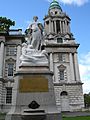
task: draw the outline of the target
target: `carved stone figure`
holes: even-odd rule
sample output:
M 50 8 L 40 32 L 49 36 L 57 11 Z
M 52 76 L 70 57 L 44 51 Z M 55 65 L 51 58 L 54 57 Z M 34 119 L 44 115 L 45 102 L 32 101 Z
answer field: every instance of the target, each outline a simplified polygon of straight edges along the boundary
M 45 50 L 41 50 L 40 46 L 41 48 L 42 35 L 42 31 L 41 31 L 42 29 L 40 24 L 38 25 L 37 21 L 38 17 L 35 16 L 34 19 L 34 23 L 31 24 L 29 28 L 31 29 L 32 33 L 28 33 L 27 42 L 22 44 L 22 54 L 20 58 L 21 62 L 21 65 L 27 66 L 28 65 L 48 65 L 48 63 L 47 54 Z
M 40 50 L 41 48 L 42 35 L 43 31 L 43 25 L 42 24 L 37 22 L 38 18 L 39 17 L 35 16 L 33 18 L 34 22 L 30 25 L 26 32 L 28 35 L 28 37 L 26 41 L 28 41 L 26 42 L 32 45 L 34 49 Z

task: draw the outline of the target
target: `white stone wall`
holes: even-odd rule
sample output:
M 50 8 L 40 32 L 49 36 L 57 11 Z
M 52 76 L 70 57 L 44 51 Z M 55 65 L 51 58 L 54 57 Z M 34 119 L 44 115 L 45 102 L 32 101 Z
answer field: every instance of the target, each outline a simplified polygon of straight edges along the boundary
M 46 50 L 50 55 L 50 62 L 49 60 L 50 66 L 50 70 L 55 73 L 54 74 L 53 79 L 54 83 L 55 87 L 54 85 L 56 99 L 56 103 L 59 110 L 63 107 L 61 102 L 65 101 L 66 99 L 67 103 L 65 103 L 68 108 L 66 108 L 66 111 L 69 110 L 71 111 L 78 110 L 84 107 L 84 100 L 82 87 L 82 83 L 80 79 L 79 67 L 78 63 L 77 54 L 77 49 L 79 46 L 80 45 L 76 43 L 74 38 L 73 37 L 72 33 L 70 31 L 70 22 L 69 15 L 67 18 L 67 14 L 62 11 L 63 12 L 61 12 L 55 8 L 56 9 L 51 9 L 50 12 L 53 17 L 52 19 L 48 13 L 48 17 L 45 18 L 45 22 L 48 21 L 49 21 L 48 27 L 46 24 L 45 27 L 45 28 L 48 34 L 49 32 L 53 33 L 53 32 L 57 34 L 53 35 L 55 34 L 51 34 L 52 36 L 50 40 L 48 36 L 47 37 L 47 43 L 45 48 Z M 59 67 L 61 66 L 66 69 L 64 69 L 64 80 L 60 80 L 60 71 Z M 67 91 L 65 92 L 69 95 L 65 98 L 60 96 L 60 95 L 62 91 Z M 60 31 L 58 35 L 57 31 L 58 26 L 56 24 L 57 19 L 58 20 L 60 21 Z M 57 41 L 57 38 L 63 38 L 63 42 L 61 43 Z M 63 54 L 64 56 L 63 60 L 59 59 L 59 54 Z M 53 29 L 54 27 L 56 28 L 52 30 L 52 25 L 51 21 L 50 23 L 51 19 L 54 24 L 53 25 Z M 57 11 L 57 14 L 54 13 Z M 58 17 L 57 15 L 58 13 Z M 51 30 L 50 28 L 51 26 Z M 62 99 L 64 100 L 61 100 Z M 64 109 L 65 111 L 65 108 Z
M 75 66 L 74 68 L 75 64 L 75 61 L 72 52 L 67 51 L 69 52 L 65 53 L 67 52 L 62 53 L 64 52 L 57 52 L 56 53 L 56 49 L 50 49 L 53 51 L 55 50 L 55 52 L 52 53 L 53 63 L 52 63 L 54 75 L 53 79 L 55 87 L 54 85 L 54 87 L 56 99 L 56 101 L 57 107 L 60 111 L 62 106 L 61 100 L 62 102 L 61 97 L 60 95 L 62 91 L 66 91 L 68 94 L 67 98 L 69 99 L 66 101 L 69 101 L 69 105 L 68 104 L 67 102 L 67 105 L 65 106 L 69 106 L 69 108 L 68 110 L 66 107 L 66 111 L 76 111 L 82 109 L 84 106 L 84 100 L 82 87 L 82 83 L 77 81 L 79 80 L 77 78 L 76 80 Z M 60 80 L 60 75 L 58 67 L 61 65 L 64 65 L 62 66 L 66 67 L 64 75 L 65 75 L 64 78 L 65 78 L 64 80 Z M 59 61 L 58 55 L 61 53 L 64 54 L 64 59 L 63 61 Z M 72 64 L 73 66 L 73 70 L 71 70 Z M 73 75 L 72 77 L 72 73 L 73 71 Z M 64 49 L 63 49 L 64 51 L 66 50 Z M 72 61 L 69 60 L 73 59 L 72 60 Z M 73 51 L 74 53 L 74 48 Z
M 7 51 L 6 47 L 9 46 L 13 46 L 17 47 L 17 50 L 20 50 L 18 49 L 19 47 L 17 46 L 21 45 L 21 39 L 15 39 L 11 38 L 13 39 L 10 38 L 10 40 L 5 40 L 4 50 L 3 54 L 4 52 L 3 57 L 4 55 L 3 64 L 4 62 L 3 67 L 3 76 L 4 82 L 2 81 L 0 81 L 0 108 L 2 108 L 2 111 L 5 112 L 9 112 L 10 109 L 12 104 L 6 104 L 6 87 L 12 87 L 13 89 L 14 76 L 9 78 L 8 79 L 7 72 L 8 74 L 7 68 L 8 70 L 7 65 L 9 63 L 14 63 L 14 72 L 16 72 L 16 68 L 17 66 L 16 65 L 18 64 L 17 60 L 18 61 L 19 60 L 19 56 L 17 55 L 12 55 L 14 56 L 8 55 L 6 55 L 6 49 Z M 22 54 L 20 52 L 16 52 L 19 54 L 19 53 Z M 15 63 L 17 62 L 17 64 Z
M 69 85 L 65 85 L 65 86 L 57 84 L 57 85 L 54 86 L 55 94 L 56 98 L 56 102 L 58 109 L 62 109 L 60 108 L 61 106 L 61 96 L 60 95 L 62 91 L 66 91 L 68 93 L 69 105 L 70 111 L 74 111 L 81 110 L 84 106 L 83 102 L 84 104 L 84 102 L 82 90 L 82 85 L 77 84 L 75 85 L 73 84 Z
M 66 82 L 66 83 L 70 81 L 71 76 L 70 72 L 70 68 L 69 55 L 68 53 L 62 53 L 64 56 L 64 60 L 63 61 L 59 61 L 58 54 L 59 56 L 59 53 L 55 53 L 53 56 L 54 60 L 54 64 L 53 62 L 54 66 L 54 80 L 56 83 L 65 82 Z M 65 78 L 64 81 L 60 81 L 59 69 L 57 68 L 61 65 L 62 65 L 66 67 L 64 74 L 65 75 L 64 78 Z

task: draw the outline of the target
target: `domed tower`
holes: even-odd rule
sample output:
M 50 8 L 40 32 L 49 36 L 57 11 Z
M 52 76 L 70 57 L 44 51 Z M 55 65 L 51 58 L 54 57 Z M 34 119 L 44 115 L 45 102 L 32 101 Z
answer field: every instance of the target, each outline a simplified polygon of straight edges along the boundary
M 49 55 L 49 64 L 50 70 L 54 73 L 53 80 L 55 92 L 56 98 L 56 102 L 58 109 L 60 109 L 63 111 L 74 111 L 82 109 L 84 106 L 83 92 L 82 87 L 82 83 L 80 79 L 79 66 L 77 56 L 77 49 L 79 46 L 80 45 L 76 43 L 72 33 L 71 34 L 70 27 L 70 20 L 71 20 L 68 15 L 64 12 L 63 11 L 59 4 L 56 0 L 53 0 L 50 4 L 50 6 L 48 10 L 48 13 L 44 18 L 45 36 L 45 49 Z
M 47 14 L 44 19 L 45 23 L 45 28 L 47 35 L 48 33 L 51 34 L 60 34 L 61 35 L 70 34 L 70 17 L 69 19 L 68 15 L 65 15 L 67 14 L 63 12 L 62 9 L 59 4 L 56 0 L 53 0 L 50 5 L 48 12 L 48 16 Z

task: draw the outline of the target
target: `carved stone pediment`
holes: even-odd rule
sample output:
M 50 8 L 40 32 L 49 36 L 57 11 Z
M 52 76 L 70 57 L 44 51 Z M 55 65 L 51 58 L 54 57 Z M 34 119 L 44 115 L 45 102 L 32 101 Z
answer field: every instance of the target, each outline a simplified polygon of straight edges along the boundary
M 58 69 L 61 70 L 65 70 L 66 68 L 67 67 L 61 64 L 62 65 L 58 66 Z
M 16 60 L 12 58 L 8 58 L 7 57 L 6 62 L 15 62 Z

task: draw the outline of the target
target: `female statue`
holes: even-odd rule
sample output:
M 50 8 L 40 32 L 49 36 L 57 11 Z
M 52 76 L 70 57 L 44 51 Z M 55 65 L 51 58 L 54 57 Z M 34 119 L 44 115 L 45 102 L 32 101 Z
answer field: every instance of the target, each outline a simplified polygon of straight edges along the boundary
M 42 24 L 37 22 L 38 18 L 39 17 L 35 16 L 33 18 L 34 22 L 30 25 L 28 30 L 30 31 L 28 33 L 30 37 L 29 41 L 31 38 L 31 41 L 29 42 L 33 47 L 34 49 L 39 50 L 40 50 L 41 46 L 41 42 L 42 38 L 43 27 Z
M 37 21 L 38 17 L 36 16 L 32 18 L 34 19 L 34 21 L 27 30 L 30 30 L 25 32 L 28 32 L 26 33 L 27 35 L 27 43 L 23 43 L 22 46 L 22 54 L 20 58 L 21 62 L 21 65 L 27 65 L 25 66 L 32 65 L 47 65 L 48 63 L 47 54 L 45 50 L 41 50 L 41 44 L 42 36 L 43 28 L 41 23 L 37 23 Z

